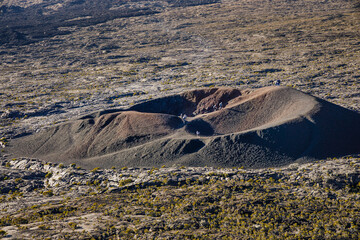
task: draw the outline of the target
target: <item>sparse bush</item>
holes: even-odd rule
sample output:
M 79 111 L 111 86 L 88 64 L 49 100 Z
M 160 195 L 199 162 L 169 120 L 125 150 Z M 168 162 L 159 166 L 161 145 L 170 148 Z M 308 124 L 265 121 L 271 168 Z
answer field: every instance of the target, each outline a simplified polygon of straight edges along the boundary
M 78 228 L 78 225 L 77 224 L 73 222 L 69 222 L 68 224 L 71 229 L 74 230 Z
M 43 224 L 41 225 L 39 225 L 38 228 L 42 230 L 47 230 L 51 228 L 47 225 Z
M 16 184 L 20 183 L 24 181 L 22 178 L 16 178 L 15 181 Z
M 90 171 L 93 173 L 99 172 L 97 171 L 101 168 L 97 167 L 93 169 Z
M 54 191 L 50 189 L 48 190 L 43 192 L 43 195 L 46 196 L 50 197 L 54 195 L 53 192 Z
M 127 179 L 123 180 L 120 180 L 119 182 L 119 186 L 123 186 L 133 182 L 133 180 L 131 179 Z
M 53 172 L 48 172 L 45 176 L 45 178 L 51 178 L 53 176 Z

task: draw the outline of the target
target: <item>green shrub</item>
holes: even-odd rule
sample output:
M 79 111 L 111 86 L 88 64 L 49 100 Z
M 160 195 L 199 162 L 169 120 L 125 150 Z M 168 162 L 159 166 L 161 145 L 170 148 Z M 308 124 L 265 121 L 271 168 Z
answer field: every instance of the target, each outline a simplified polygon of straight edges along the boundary
M 38 228 L 42 230 L 48 230 L 50 227 L 48 225 L 42 224 L 43 225 L 39 225 Z
M 100 168 L 99 167 L 96 167 L 90 171 L 93 173 L 96 173 Z
M 50 197 L 54 195 L 52 190 L 50 188 L 48 191 L 44 191 L 43 194 L 45 196 L 46 196 Z
M 78 228 L 78 225 L 77 224 L 73 222 L 69 222 L 68 224 L 70 228 L 74 230 Z
M 45 178 L 50 178 L 54 175 L 53 174 L 52 172 L 48 172 L 45 176 Z
M 131 179 L 126 179 L 124 180 L 120 180 L 119 182 L 119 186 L 123 186 L 128 184 L 134 181 Z

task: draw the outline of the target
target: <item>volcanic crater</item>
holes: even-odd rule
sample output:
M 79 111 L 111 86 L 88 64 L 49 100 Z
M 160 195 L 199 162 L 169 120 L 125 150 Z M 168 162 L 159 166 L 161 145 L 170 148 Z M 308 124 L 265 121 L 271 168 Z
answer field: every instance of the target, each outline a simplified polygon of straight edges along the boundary
M 217 88 L 199 89 L 140 103 L 126 109 L 110 109 L 84 116 L 78 119 L 54 126 L 38 133 L 12 140 L 8 151 L 15 156 L 37 157 L 51 162 L 76 163 L 88 169 L 96 167 L 109 168 L 113 166 L 120 167 L 152 167 L 181 165 L 188 166 L 238 167 L 255 168 L 282 166 L 298 161 L 347 155 L 360 153 L 360 114 L 325 101 L 289 87 L 279 86 L 272 86 L 263 88 L 242 90 L 234 88 Z

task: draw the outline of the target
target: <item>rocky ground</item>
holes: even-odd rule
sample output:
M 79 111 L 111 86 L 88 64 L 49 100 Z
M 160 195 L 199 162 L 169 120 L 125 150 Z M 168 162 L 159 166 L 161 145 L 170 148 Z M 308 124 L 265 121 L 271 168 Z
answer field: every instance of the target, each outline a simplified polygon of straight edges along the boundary
M 158 3 L 158 13 L 138 16 L 117 16 L 101 23 L 85 21 L 87 14 L 96 14 L 92 12 L 78 12 L 85 22 L 67 26 L 70 19 L 59 7 L 58 1 L 49 1 L 48 6 L 34 4 L 26 13 L 30 15 L 28 24 L 12 26 L 23 9 L 18 13 L 8 10 L 2 13 L 2 31 L 17 31 L 21 36 L 16 35 L 15 39 L 28 39 L 28 42 L 7 41 L 0 46 L 0 91 L 1 119 L 0 134 L 9 138 L 90 112 L 113 107 L 126 107 L 135 102 L 180 92 L 197 87 L 234 86 L 241 88 L 254 88 L 266 86 L 279 79 L 282 83 L 359 112 L 359 38 L 360 12 L 356 1 L 281 1 L 226 1 L 217 3 L 182 7 L 170 1 Z M 52 29 L 63 30 L 66 34 L 51 34 L 34 37 L 43 26 L 34 20 L 42 8 L 53 9 L 50 13 L 43 12 L 41 16 L 48 16 Z M 21 1 L 1 1 L 2 8 L 11 6 L 26 7 Z M 131 2 L 123 7 L 141 9 L 145 2 Z M 74 6 L 80 5 L 65 1 L 63 8 L 78 11 Z M 88 7 L 92 11 L 102 11 L 100 7 Z M 194 5 L 207 2 L 200 1 Z M 54 21 L 58 16 L 59 22 Z
M 195 238 L 212 239 L 262 239 L 266 238 L 285 239 L 305 238 L 348 239 L 358 239 L 360 230 L 360 159 L 358 155 L 340 159 L 332 159 L 305 164 L 293 164 L 285 168 L 253 170 L 234 169 L 196 168 L 187 168 L 183 167 L 142 169 L 136 168 L 84 170 L 74 164 L 70 166 L 46 163 L 35 159 L 2 159 L 0 169 L 0 184 L 1 190 L 0 219 L 1 233 L 4 239 L 164 239 L 191 239 Z
M 126 2 L 112 1 L 75 1 L 15 1 L 1 0 L 0 6 L 0 146 L 6 147 L 11 138 L 42 129 L 96 110 L 130 106 L 135 103 L 197 87 L 234 86 L 241 89 L 267 86 L 279 79 L 282 83 L 353 110 L 360 112 L 359 78 L 360 26 L 359 2 L 342 0 L 324 1 L 312 0 L 284 1 L 247 0 L 199 1 L 131 1 Z M 359 156 L 286 167 L 281 169 L 246 170 L 236 169 L 188 168 L 82 170 L 76 167 L 48 164 L 35 159 L 14 159 L 1 153 L 1 194 L 0 235 L 6 239 L 183 239 L 195 237 L 206 239 L 292 239 L 296 238 L 359 239 L 360 226 L 359 185 Z M 109 15 L 101 14 L 105 9 Z

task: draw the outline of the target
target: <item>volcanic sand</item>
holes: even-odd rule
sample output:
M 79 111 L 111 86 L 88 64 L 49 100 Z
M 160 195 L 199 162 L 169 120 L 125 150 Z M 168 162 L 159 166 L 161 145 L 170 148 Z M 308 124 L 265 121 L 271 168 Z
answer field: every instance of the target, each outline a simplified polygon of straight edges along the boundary
M 8 151 L 14 156 L 37 157 L 51 162 L 76 163 L 88 169 L 96 167 L 108 168 L 113 167 L 152 167 L 180 165 L 189 166 L 239 167 L 254 168 L 281 166 L 305 159 L 334 157 L 360 153 L 360 114 L 306 94 L 292 88 L 277 86 L 272 86 L 253 90 L 242 90 L 231 88 L 221 88 L 199 89 L 138 104 L 128 109 L 114 109 L 97 112 L 63 124 L 57 125 L 38 133 L 12 140 Z M 179 115 L 187 114 L 185 121 Z M 220 101 L 223 107 L 219 108 Z M 195 135 L 198 130 L 199 136 Z

